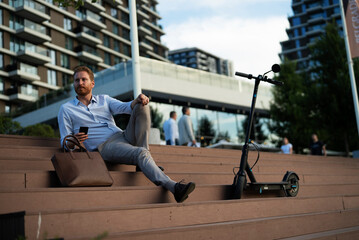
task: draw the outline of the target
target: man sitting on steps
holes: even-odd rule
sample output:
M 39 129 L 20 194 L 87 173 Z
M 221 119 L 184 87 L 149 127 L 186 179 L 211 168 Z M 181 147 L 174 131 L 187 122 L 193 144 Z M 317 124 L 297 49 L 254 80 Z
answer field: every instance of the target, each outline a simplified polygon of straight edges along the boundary
M 94 75 L 92 71 L 86 66 L 79 66 L 74 69 L 74 88 L 77 94 L 76 98 L 62 105 L 58 114 L 58 120 L 61 138 L 61 144 L 65 136 L 72 134 L 76 136 L 79 140 L 90 151 L 94 151 L 98 150 L 105 161 L 115 163 L 134 165 L 138 165 L 147 178 L 149 178 L 154 184 L 162 186 L 172 192 L 177 202 L 183 202 L 195 188 L 195 183 L 191 182 L 187 184 L 180 182 L 177 183 L 170 179 L 155 163 L 149 151 L 148 138 L 150 127 L 150 121 L 149 98 L 142 93 L 134 100 L 130 102 L 122 102 L 107 95 L 92 95 L 92 90 L 95 86 Z M 113 115 L 123 113 L 131 115 L 128 125 L 124 131 L 117 127 L 114 120 Z M 79 133 L 80 126 L 88 127 L 88 133 Z

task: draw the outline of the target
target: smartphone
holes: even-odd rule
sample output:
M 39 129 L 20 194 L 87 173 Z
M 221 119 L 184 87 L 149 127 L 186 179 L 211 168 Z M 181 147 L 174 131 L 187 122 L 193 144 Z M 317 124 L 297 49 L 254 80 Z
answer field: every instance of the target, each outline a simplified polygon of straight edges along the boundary
M 82 132 L 86 134 L 88 133 L 88 127 L 80 127 L 79 132 Z

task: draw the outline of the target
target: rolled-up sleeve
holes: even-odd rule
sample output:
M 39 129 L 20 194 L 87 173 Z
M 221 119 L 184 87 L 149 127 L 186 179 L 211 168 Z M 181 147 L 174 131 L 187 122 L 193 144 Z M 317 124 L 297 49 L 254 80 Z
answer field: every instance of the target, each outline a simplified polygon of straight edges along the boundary
M 63 140 L 67 135 L 74 134 L 73 129 L 73 125 L 71 119 L 66 111 L 65 112 L 64 106 L 61 106 L 61 107 L 58 114 L 58 122 L 61 139 L 61 147 L 63 144 Z
M 112 113 L 113 114 L 131 114 L 132 112 L 132 110 L 131 105 L 132 101 L 128 102 L 123 102 L 114 98 L 107 96 L 105 97 L 107 98 L 106 100 L 109 106 L 110 110 Z

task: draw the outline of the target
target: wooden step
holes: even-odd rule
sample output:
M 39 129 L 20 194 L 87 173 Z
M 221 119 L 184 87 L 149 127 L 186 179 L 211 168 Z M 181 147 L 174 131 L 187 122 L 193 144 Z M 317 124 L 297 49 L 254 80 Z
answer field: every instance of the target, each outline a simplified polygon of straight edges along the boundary
M 36 171 L 32 170 L 26 171 L 13 170 L 15 171 L 0 171 L 0 188 L 5 189 L 13 188 L 15 189 L 60 187 L 61 185 L 55 172 L 56 171 Z M 233 173 L 187 173 L 165 172 L 168 176 L 176 181 L 183 179 L 195 182 L 198 184 L 221 184 L 228 185 L 233 181 L 234 177 Z M 359 175 L 321 175 L 299 174 L 300 184 L 352 184 L 359 183 Z M 129 171 L 109 171 L 114 181 L 113 186 L 153 186 L 153 183 L 146 178 L 142 172 L 134 172 L 133 166 Z M 256 173 L 255 175 L 257 182 L 270 182 L 281 181 L 284 174 L 276 173 L 278 174 Z
M 92 188 L 57 188 L 20 190 L 4 189 L 0 190 L 0 213 L 4 213 L 20 211 L 41 211 L 41 209 L 63 209 L 85 207 L 106 206 L 108 207 L 124 205 L 149 204 L 154 203 L 174 203 L 175 201 L 172 194 L 160 187 L 94 187 Z M 354 205 L 359 201 L 359 184 L 354 185 L 308 185 L 300 186 L 300 190 L 297 197 L 323 197 L 342 196 L 346 197 L 347 204 Z M 201 202 L 217 200 L 230 200 L 234 189 L 229 185 L 198 185 L 195 190 L 185 202 Z M 262 193 L 245 190 L 242 199 L 277 197 L 284 197 L 283 191 L 265 191 Z
M 56 147 L 60 147 L 60 139 L 58 138 L 50 138 L 42 137 L 28 136 L 10 135 L 0 134 L 0 145 L 24 146 L 45 146 Z
M 274 217 L 269 217 L 257 219 L 251 219 L 205 224 L 198 224 L 190 226 L 183 226 L 163 228 L 154 228 L 149 230 L 135 231 L 130 231 L 119 233 L 110 233 L 106 239 L 117 240 L 162 240 L 173 239 L 177 240 L 184 239 L 192 240 L 203 239 L 215 239 L 228 240 L 237 239 L 256 240 L 289 239 L 293 236 L 307 235 L 321 231 L 328 231 L 335 229 L 357 228 L 359 224 L 359 209 L 353 210 L 337 211 L 318 213 L 302 214 Z M 339 235 L 343 237 L 334 239 L 350 240 L 357 239 L 354 231 L 354 235 L 348 234 L 349 238 L 344 235 Z M 85 237 L 71 237 L 70 240 L 83 240 L 93 238 L 95 234 L 89 235 Z M 323 238 L 327 240 L 332 238 Z
M 161 228 L 179 227 L 192 225 L 222 223 L 233 221 L 246 220 L 252 219 L 256 222 L 262 218 L 272 219 L 285 216 L 287 221 L 290 221 L 290 215 L 304 214 L 310 215 L 321 212 L 335 212 L 334 216 L 338 217 L 338 221 L 327 223 L 333 226 L 346 227 L 354 226 L 359 224 L 359 211 L 356 207 L 355 211 L 345 211 L 343 204 L 344 199 L 340 197 L 334 197 L 332 198 L 290 198 L 267 199 L 226 201 L 203 203 L 173 204 L 144 205 L 130 206 L 106 209 L 77 209 L 54 211 L 41 211 L 41 233 L 52 233 L 48 237 L 62 236 L 63 237 L 79 237 L 85 235 L 90 235 L 95 236 L 106 231 L 110 233 L 146 230 Z M 38 228 L 38 224 L 39 212 L 26 212 L 25 225 L 27 236 L 32 240 Z M 293 231 L 291 236 L 296 233 L 303 234 L 300 230 L 310 226 L 306 223 L 302 222 L 306 227 L 296 224 L 279 225 L 274 229 L 286 231 L 285 227 Z M 317 232 L 318 227 L 328 220 L 324 220 L 323 213 L 321 217 L 316 219 L 317 222 L 311 222 L 311 230 Z M 337 215 L 344 211 L 349 214 L 346 219 L 342 219 Z M 340 219 L 344 222 L 339 223 Z M 303 218 L 308 220 L 304 215 Z M 273 232 L 278 232 L 273 229 Z
M 286 238 L 282 238 L 282 240 L 332 240 L 337 240 L 342 239 L 340 240 L 349 239 L 347 240 L 359 239 L 359 226 L 355 226 L 353 227 L 345 228 L 332 230 L 321 232 L 292 237 Z

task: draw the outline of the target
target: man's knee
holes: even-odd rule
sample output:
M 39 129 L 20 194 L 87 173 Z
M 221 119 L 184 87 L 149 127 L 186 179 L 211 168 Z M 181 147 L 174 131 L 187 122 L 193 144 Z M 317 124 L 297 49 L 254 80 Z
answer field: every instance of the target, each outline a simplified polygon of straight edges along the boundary
M 149 150 L 145 149 L 147 148 L 142 147 L 138 147 L 137 152 L 136 150 L 136 155 L 135 157 L 137 158 L 137 162 L 144 161 L 150 159 L 150 155 L 151 157 Z

